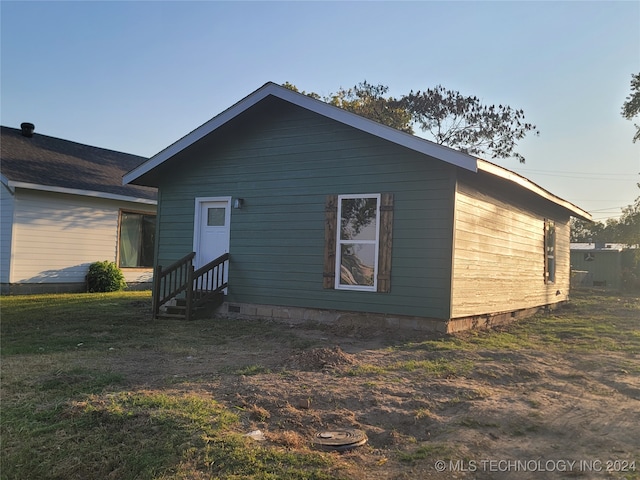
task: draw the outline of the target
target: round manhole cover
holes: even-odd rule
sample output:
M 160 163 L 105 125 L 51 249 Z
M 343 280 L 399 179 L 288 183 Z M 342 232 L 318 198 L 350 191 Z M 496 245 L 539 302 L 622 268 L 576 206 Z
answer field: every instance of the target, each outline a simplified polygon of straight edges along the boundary
M 341 429 L 339 430 L 334 430 L 321 432 L 316 434 L 313 441 L 316 446 L 325 450 L 334 450 L 341 451 L 351 449 L 362 445 L 367 442 L 366 434 L 362 431 L 354 429 Z

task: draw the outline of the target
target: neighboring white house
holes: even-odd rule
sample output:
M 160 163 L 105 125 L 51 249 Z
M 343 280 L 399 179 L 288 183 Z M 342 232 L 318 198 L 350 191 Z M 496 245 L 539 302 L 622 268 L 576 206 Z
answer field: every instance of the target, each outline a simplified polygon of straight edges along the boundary
M 0 281 L 3 294 L 84 291 L 88 266 L 95 261 L 113 260 L 121 267 L 130 288 L 150 286 L 152 276 L 157 196 L 156 189 L 122 184 L 122 176 L 147 158 L 86 145 L 45 135 L 35 134 L 33 124 L 22 124 L 22 130 L 1 126 L 0 247 Z

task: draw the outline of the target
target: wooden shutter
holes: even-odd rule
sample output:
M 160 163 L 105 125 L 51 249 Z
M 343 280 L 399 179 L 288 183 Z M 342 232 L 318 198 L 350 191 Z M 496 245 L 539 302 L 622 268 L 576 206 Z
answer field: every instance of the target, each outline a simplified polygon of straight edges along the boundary
M 335 288 L 335 275 L 336 253 L 337 217 L 338 199 L 338 195 L 330 195 L 326 197 L 325 210 L 325 235 L 324 258 L 323 288 L 327 289 L 331 289 Z
M 393 220 L 394 197 L 392 193 L 384 193 L 381 195 L 380 216 L 380 229 L 378 267 L 377 286 L 377 291 L 386 293 L 390 292 L 391 286 L 391 270 L 392 248 Z
M 544 239 L 545 269 L 544 273 L 545 283 L 555 283 L 556 258 L 556 249 L 555 226 L 555 222 L 551 220 L 545 219 L 544 226 Z
M 544 282 L 548 284 L 549 278 L 548 251 L 548 229 L 549 227 L 547 219 L 544 219 L 544 276 Z

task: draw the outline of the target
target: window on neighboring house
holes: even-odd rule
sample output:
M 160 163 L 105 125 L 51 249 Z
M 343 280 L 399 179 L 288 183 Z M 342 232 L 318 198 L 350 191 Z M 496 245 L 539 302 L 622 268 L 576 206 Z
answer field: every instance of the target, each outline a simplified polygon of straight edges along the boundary
M 550 220 L 545 220 L 545 235 L 544 239 L 545 259 L 545 283 L 554 283 L 556 275 L 556 236 L 555 223 Z
M 327 197 L 325 233 L 325 260 L 324 287 L 337 289 L 386 292 L 390 291 L 391 251 L 393 211 L 393 194 L 358 194 L 333 196 Z
M 121 211 L 120 216 L 119 241 L 119 266 L 123 268 L 142 268 L 153 267 L 154 255 L 156 216 L 151 214 Z

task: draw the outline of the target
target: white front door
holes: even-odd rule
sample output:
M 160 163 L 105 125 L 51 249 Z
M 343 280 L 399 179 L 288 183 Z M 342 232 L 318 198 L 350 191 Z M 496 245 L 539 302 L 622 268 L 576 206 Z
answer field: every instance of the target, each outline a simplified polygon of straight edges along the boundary
M 230 227 L 230 207 L 231 199 L 196 199 L 196 215 L 194 236 L 195 266 L 196 269 L 210 262 L 225 253 L 229 253 Z

